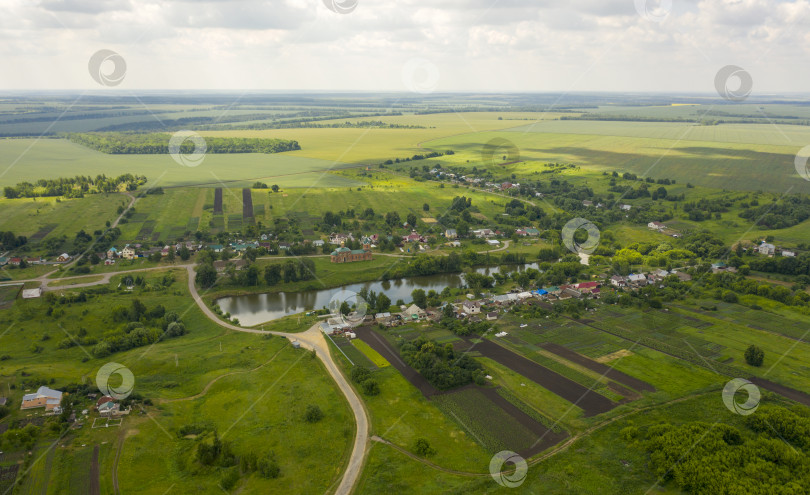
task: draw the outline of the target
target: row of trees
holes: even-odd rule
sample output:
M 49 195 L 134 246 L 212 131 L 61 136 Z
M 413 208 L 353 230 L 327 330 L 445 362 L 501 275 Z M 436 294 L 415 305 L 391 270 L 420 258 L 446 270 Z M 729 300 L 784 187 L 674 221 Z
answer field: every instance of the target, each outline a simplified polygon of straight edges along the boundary
M 52 179 L 41 179 L 33 183 L 25 181 L 13 186 L 4 187 L 4 196 L 9 199 L 39 197 L 54 197 L 61 196 L 71 198 L 79 198 L 88 193 L 106 193 L 119 191 L 123 184 L 128 192 L 146 183 L 146 177 L 129 174 L 124 174 L 113 178 L 100 174 L 95 177 L 85 176 L 80 176 Z
M 70 141 L 107 154 L 168 154 L 171 135 L 162 133 L 139 133 L 107 132 L 105 133 L 71 133 L 66 136 Z M 208 153 L 221 154 L 244 153 L 277 153 L 302 149 L 296 140 L 253 138 L 219 137 L 206 137 L 205 141 Z M 183 154 L 192 154 L 195 150 L 195 142 L 186 139 L 179 147 L 179 152 Z

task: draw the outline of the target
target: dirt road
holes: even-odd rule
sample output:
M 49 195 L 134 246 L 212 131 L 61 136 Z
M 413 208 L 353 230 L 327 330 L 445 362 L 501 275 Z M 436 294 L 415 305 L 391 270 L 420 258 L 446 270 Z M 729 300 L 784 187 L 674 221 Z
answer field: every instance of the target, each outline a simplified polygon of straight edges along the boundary
M 346 398 L 354 414 L 357 427 L 354 445 L 349 460 L 348 466 L 336 491 L 336 495 L 349 495 L 359 478 L 364 462 L 369 440 L 369 421 L 362 401 L 355 391 L 337 367 L 333 360 L 326 341 L 321 330 L 317 324 L 305 332 L 293 334 L 278 332 L 268 332 L 260 330 L 239 327 L 223 321 L 207 306 L 199 294 L 195 284 L 194 266 L 187 266 L 189 291 L 200 309 L 208 318 L 221 326 L 235 331 L 258 334 L 269 334 L 286 337 L 293 341 L 299 341 L 301 346 L 314 351 L 336 383 Z

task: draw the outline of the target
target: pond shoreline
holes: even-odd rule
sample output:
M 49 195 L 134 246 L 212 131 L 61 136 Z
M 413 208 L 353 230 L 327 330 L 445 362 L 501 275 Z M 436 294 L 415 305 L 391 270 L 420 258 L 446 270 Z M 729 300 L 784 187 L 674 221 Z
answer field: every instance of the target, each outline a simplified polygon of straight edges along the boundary
M 465 288 L 464 277 L 465 272 L 453 272 L 386 280 L 375 279 L 363 281 L 357 281 L 331 287 L 312 288 L 300 289 L 295 291 L 283 290 L 255 292 L 237 290 L 232 293 L 220 293 L 210 296 L 211 304 L 219 307 L 223 313 L 229 313 L 231 318 L 237 318 L 244 326 L 256 326 L 282 317 L 323 308 L 337 294 L 343 291 L 358 292 L 363 288 L 379 293 L 385 293 L 394 303 L 399 299 L 410 300 L 411 291 L 418 288 L 440 292 L 446 287 Z M 477 273 L 488 275 L 504 270 L 509 272 L 523 270 L 530 268 L 538 269 L 538 263 L 524 263 L 495 266 L 482 266 L 471 269 Z

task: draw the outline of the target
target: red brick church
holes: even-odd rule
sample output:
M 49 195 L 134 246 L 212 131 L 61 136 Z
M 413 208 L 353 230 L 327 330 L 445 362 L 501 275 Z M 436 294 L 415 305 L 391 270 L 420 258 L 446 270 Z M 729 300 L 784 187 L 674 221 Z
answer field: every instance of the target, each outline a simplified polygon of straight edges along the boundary
M 372 253 L 368 244 L 364 244 L 363 249 L 357 250 L 352 250 L 343 246 L 337 249 L 331 253 L 331 263 L 348 263 L 352 262 L 372 260 Z

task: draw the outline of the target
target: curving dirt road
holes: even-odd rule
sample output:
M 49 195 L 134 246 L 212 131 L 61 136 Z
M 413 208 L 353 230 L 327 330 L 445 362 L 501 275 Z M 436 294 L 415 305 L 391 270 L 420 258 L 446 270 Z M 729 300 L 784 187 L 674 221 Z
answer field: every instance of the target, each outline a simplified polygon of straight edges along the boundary
M 197 291 L 194 278 L 195 274 L 193 266 L 187 265 L 189 291 L 200 309 L 208 318 L 224 328 L 241 332 L 259 334 L 270 334 L 284 337 L 300 342 L 301 346 L 314 351 L 320 359 L 346 398 L 354 414 L 357 427 L 354 445 L 349 460 L 348 466 L 336 491 L 336 495 L 349 495 L 360 476 L 366 453 L 369 439 L 369 421 L 362 401 L 355 391 L 337 367 L 331 356 L 326 340 L 317 324 L 306 331 L 301 333 L 291 334 L 281 332 L 265 331 L 239 327 L 223 321 L 207 306 Z

